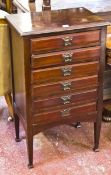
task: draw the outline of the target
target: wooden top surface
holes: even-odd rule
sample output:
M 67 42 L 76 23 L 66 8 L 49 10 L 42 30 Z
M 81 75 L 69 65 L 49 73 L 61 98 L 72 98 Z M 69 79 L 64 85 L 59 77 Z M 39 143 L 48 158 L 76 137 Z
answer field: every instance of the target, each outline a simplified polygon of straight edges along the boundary
M 81 8 L 68 9 L 56 10 L 50 11 L 46 11 L 31 13 L 23 13 L 19 14 L 9 15 L 6 17 L 8 21 L 16 30 L 21 36 L 33 35 L 38 34 L 38 35 L 45 34 L 58 33 L 65 31 L 67 32 L 68 31 L 86 28 L 103 26 L 105 25 L 109 25 L 109 22 L 104 21 L 103 19 L 93 14 L 93 13 L 86 9 L 81 7 Z

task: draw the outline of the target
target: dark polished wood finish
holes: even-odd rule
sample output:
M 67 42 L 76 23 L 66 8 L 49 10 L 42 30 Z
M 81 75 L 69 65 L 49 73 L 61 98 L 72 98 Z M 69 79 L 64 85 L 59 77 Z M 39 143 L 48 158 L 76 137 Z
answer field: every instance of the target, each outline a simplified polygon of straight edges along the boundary
M 38 84 L 33 85 L 31 90 L 32 95 L 32 99 L 34 100 L 47 99 L 49 96 L 52 97 L 55 95 L 56 96 L 65 95 L 67 93 L 77 93 L 85 91 L 92 89 L 93 86 L 93 89 L 97 88 L 98 84 L 98 79 L 97 75 L 93 75 L 95 76 L 89 76 L 91 77 L 87 76 L 82 78 L 72 79 L 63 82 L 59 81 L 55 83 L 48 83 L 41 85 L 36 85 Z
M 54 50 L 66 50 L 79 48 L 91 46 L 99 45 L 100 39 L 100 30 L 98 30 L 94 31 L 84 32 L 72 34 L 62 35 L 56 37 L 52 36 L 47 38 L 33 39 L 31 41 L 31 49 L 32 53 L 37 53 L 35 54 L 41 53 L 50 52 Z M 93 34 L 93 39 L 92 37 Z M 84 39 L 85 37 L 85 41 Z
M 83 8 L 78 8 L 76 9 L 70 9 L 54 11 L 48 11 L 37 13 L 13 15 L 7 16 L 7 19 L 10 25 L 12 34 L 12 41 L 13 57 L 12 61 L 14 84 L 14 100 L 15 122 L 16 133 L 17 141 L 19 138 L 18 126 L 19 127 L 18 117 L 20 118 L 24 126 L 26 132 L 27 146 L 29 162 L 29 167 L 32 167 L 33 163 L 33 135 L 34 135 L 48 128 L 63 124 L 69 124 L 80 121 L 89 122 L 94 122 L 94 151 L 98 150 L 101 125 L 103 102 L 103 74 L 105 63 L 105 46 L 106 26 L 109 24 L 89 11 Z
M 61 81 L 68 80 L 69 80 L 69 78 L 73 79 L 74 78 L 81 78 L 94 75 L 95 75 L 97 71 L 98 73 L 99 67 L 99 66 L 98 62 L 93 62 L 89 63 L 82 63 L 80 64 L 60 67 L 48 68 L 44 70 L 44 69 L 37 70 L 33 70 L 31 73 L 31 83 L 41 84 Z
M 55 53 L 48 53 L 39 55 L 33 54 L 31 58 L 31 65 L 33 69 L 36 68 L 40 68 L 44 67 L 45 68 L 51 66 L 61 66 L 69 64 L 67 65 L 69 65 L 73 63 L 83 63 L 87 61 L 87 62 L 91 61 L 95 61 L 99 60 L 100 50 L 101 50 L 100 46 L 95 46 L 97 47 L 91 47 L 73 50 L 64 51 L 60 51 Z

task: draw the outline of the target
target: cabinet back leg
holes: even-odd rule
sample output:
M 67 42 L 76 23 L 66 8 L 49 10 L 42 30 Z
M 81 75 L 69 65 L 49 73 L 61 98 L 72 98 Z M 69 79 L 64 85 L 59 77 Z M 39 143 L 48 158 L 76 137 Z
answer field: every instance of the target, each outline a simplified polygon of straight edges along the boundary
M 16 138 L 15 137 L 16 142 L 20 142 L 21 140 L 19 136 L 19 121 L 20 123 L 19 118 L 17 114 L 14 115 L 15 126 L 15 130 Z

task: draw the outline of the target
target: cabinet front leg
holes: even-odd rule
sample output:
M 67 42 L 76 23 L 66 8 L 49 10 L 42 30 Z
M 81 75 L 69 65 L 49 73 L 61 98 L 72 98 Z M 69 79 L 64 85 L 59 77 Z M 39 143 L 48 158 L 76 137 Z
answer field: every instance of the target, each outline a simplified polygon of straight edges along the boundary
M 94 126 L 94 146 L 93 150 L 96 152 L 99 152 L 99 143 L 100 135 L 101 123 L 98 123 L 98 125 L 95 121 Z
M 33 168 L 33 136 L 31 136 L 27 134 L 26 141 L 27 139 L 27 145 L 28 159 L 28 166 L 29 170 L 31 168 Z

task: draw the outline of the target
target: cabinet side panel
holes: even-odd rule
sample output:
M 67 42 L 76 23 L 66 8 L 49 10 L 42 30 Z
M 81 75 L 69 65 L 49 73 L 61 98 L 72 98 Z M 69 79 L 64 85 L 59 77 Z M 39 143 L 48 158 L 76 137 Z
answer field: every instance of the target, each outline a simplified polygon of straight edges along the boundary
M 26 99 L 25 82 L 25 75 L 24 71 L 25 73 L 24 62 L 24 47 L 23 38 L 21 37 L 13 30 L 12 33 L 12 41 L 13 45 L 12 43 L 13 55 L 13 69 L 14 85 L 14 102 L 16 105 L 17 109 L 24 119 L 25 117 L 26 119 Z

